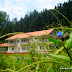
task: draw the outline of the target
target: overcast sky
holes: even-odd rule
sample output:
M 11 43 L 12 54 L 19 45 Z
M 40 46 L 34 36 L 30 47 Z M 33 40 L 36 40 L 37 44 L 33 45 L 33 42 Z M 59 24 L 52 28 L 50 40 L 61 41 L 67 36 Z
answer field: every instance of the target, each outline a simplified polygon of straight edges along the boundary
M 36 10 L 40 12 L 41 11 L 46 8 L 47 9 L 52 9 L 56 6 L 57 6 L 58 3 L 63 3 L 69 1 L 67 0 L 0 0 L 0 10 L 5 11 L 9 16 L 11 21 L 13 17 L 14 18 L 17 17 L 18 21 L 22 16 L 24 19 L 25 13 L 26 15 L 28 11 L 29 12 Z

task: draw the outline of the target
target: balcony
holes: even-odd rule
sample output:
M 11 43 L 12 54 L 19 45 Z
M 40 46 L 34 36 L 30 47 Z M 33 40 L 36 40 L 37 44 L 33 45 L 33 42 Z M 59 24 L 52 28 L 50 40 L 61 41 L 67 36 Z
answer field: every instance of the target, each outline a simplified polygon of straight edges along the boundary
M 38 44 L 39 43 L 48 42 L 45 40 L 43 40 L 43 42 L 41 40 L 37 40 Z
M 17 44 L 15 43 L 16 44 L 13 43 L 8 43 L 8 46 L 13 46 Z
M 45 42 L 46 44 L 47 40 L 48 39 L 42 38 L 39 40 L 38 38 L 37 41 L 38 43 L 42 43 Z
M 38 43 L 44 43 L 40 40 L 37 40 Z
M 29 44 L 29 39 L 23 39 L 20 44 Z
M 19 43 L 21 44 L 29 44 L 29 42 L 27 41 L 23 42 Z

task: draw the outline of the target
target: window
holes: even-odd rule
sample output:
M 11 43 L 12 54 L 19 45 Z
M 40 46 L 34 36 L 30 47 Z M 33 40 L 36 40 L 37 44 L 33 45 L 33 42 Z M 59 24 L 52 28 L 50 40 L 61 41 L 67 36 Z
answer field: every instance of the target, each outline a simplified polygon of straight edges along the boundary
M 43 46 L 42 46 L 43 48 L 45 47 Z
M 42 46 L 42 49 L 44 49 L 44 46 Z
M 12 51 L 14 51 L 14 48 L 12 48 Z
M 13 43 L 13 41 L 10 42 Z
M 44 38 L 47 39 L 47 37 Z
M 29 38 L 32 40 L 34 38 Z
M 41 39 L 44 41 L 44 38 Z
M 17 40 L 17 43 L 19 43 L 19 40 Z
M 54 45 L 55 44 L 51 44 L 52 48 Z
M 14 41 L 14 45 L 16 42 L 17 41 Z
M 48 46 L 45 47 L 48 48 Z
M 22 42 L 24 42 L 29 43 L 29 39 L 23 39 Z
M 14 44 L 12 39 L 11 41 L 9 41 L 10 46 L 11 45 Z
M 26 47 L 22 47 L 22 50 L 26 50 Z
M 44 42 L 47 42 L 47 38 L 46 36 Z
M 20 52 L 20 47 L 19 50 Z
M 41 45 L 40 48 L 41 50 Z
M 40 49 L 44 49 L 44 46 L 40 46 Z
M 24 39 L 21 41 L 24 42 Z
M 37 39 L 36 37 L 35 39 Z
M 12 41 L 10 41 L 10 44 L 14 42 Z
M 3 48 L 3 51 L 5 51 L 5 48 Z
M 8 48 L 5 48 L 5 51 L 8 51 Z
M 29 47 L 27 47 L 27 50 L 29 50 Z
M 29 43 L 29 39 L 27 39 L 27 43 Z

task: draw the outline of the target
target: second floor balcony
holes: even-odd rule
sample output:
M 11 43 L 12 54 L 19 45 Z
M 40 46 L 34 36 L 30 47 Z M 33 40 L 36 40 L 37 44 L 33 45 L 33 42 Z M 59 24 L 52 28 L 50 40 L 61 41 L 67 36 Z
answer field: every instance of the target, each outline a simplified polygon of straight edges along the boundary
M 19 43 L 21 44 L 29 44 L 29 42 L 27 41 L 23 42 Z
M 29 39 L 22 39 L 21 42 L 21 44 L 29 44 Z
M 8 46 L 13 46 L 17 44 L 12 43 L 8 43 Z
M 27 39 L 22 39 L 11 41 L 8 42 L 8 46 L 20 45 L 20 44 L 24 45 L 22 44 L 27 44 L 35 42 L 40 43 L 47 42 L 47 38 L 46 37 L 44 38 L 35 38 L 33 39 L 34 38 L 30 39 L 25 38 Z

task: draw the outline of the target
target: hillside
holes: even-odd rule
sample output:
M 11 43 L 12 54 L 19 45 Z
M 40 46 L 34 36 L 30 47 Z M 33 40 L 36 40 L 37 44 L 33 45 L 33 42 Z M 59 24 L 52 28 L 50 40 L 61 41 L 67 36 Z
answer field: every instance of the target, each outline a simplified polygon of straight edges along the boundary
M 19 32 L 28 32 L 42 30 L 51 28 L 52 26 L 56 27 L 59 23 L 60 24 L 63 26 L 69 26 L 70 27 L 69 23 L 58 13 L 53 9 L 51 10 L 43 9 L 43 11 L 39 12 L 35 10 L 32 12 L 26 14 L 24 18 L 21 18 L 18 22 L 16 17 L 15 19 L 14 17 L 13 21 L 10 21 L 9 19 L 9 15 L 6 14 L 6 12 L 0 11 L 0 36 L 4 35 L 8 33 Z M 63 4 L 61 3 L 56 6 L 55 5 L 55 9 L 62 13 L 65 17 L 66 15 L 66 18 L 72 22 L 72 1 L 69 0 L 68 2 L 64 2 Z M 57 16 L 57 20 L 56 18 Z

